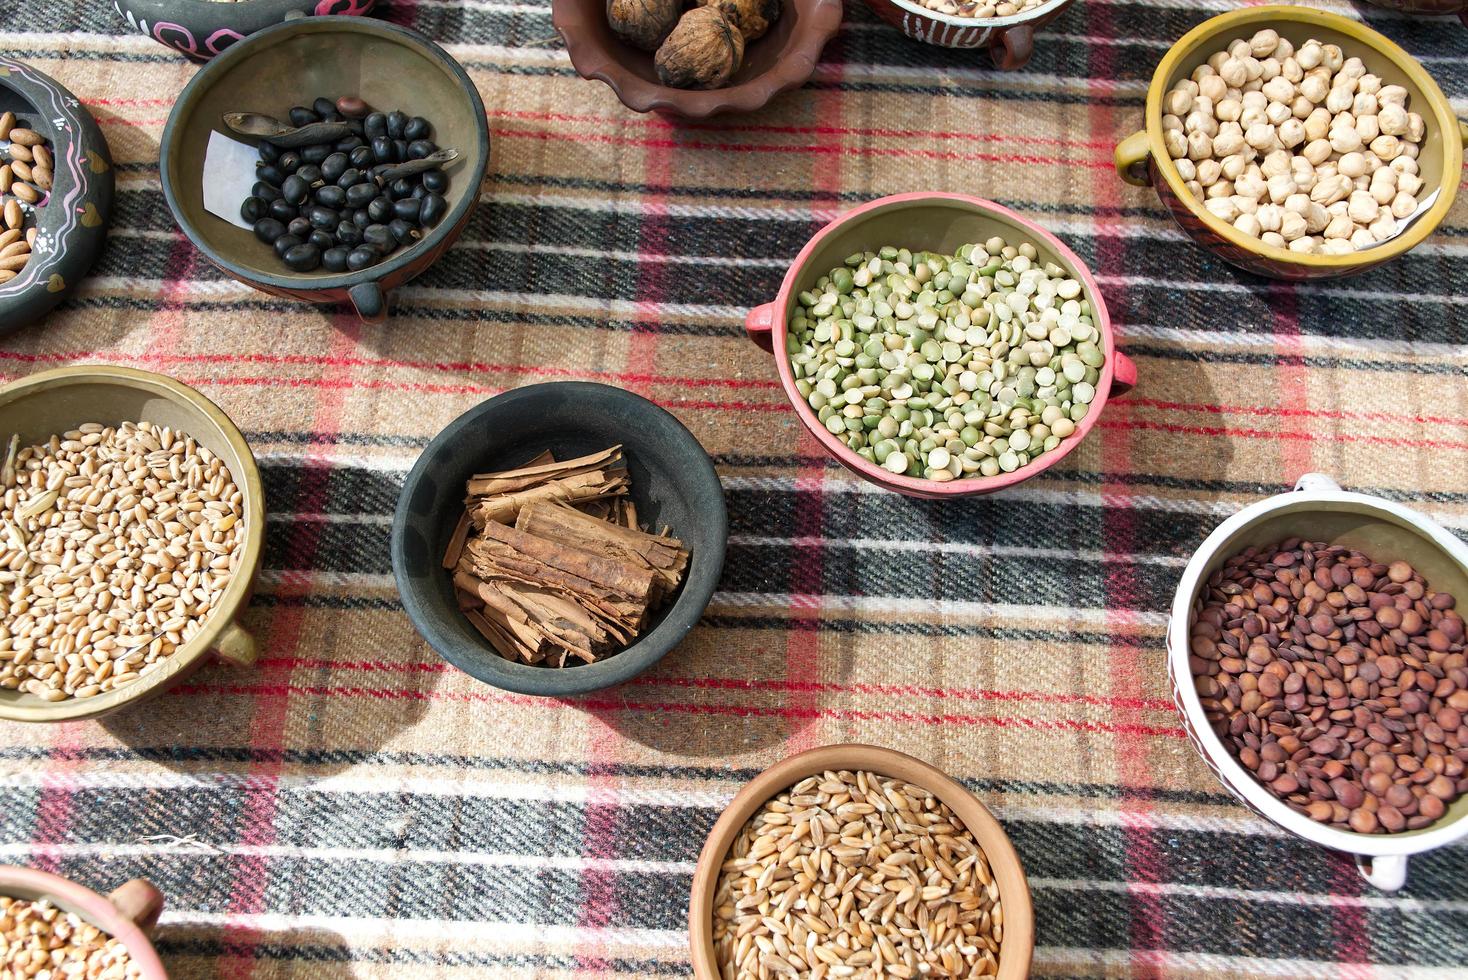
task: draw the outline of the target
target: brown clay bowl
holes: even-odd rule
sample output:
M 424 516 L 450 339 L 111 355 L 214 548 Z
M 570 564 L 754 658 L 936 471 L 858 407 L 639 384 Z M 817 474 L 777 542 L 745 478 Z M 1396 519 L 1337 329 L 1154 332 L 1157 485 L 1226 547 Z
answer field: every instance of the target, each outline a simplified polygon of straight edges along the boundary
M 244 498 L 246 537 L 239 569 L 199 632 L 158 667 L 125 686 L 87 698 L 48 702 L 28 692 L 0 688 L 0 720 L 51 723 L 99 717 L 152 698 L 187 678 L 215 657 L 237 666 L 250 667 L 256 659 L 255 639 L 236 621 L 247 605 L 263 558 L 265 511 L 263 488 L 254 457 L 240 432 L 224 412 L 197 391 L 161 374 L 104 365 L 83 365 L 31 375 L 0 388 L 0 439 L 19 434 L 21 446 L 33 445 L 85 422 L 147 421 L 187 432 L 223 461 Z
M 998 886 L 1004 913 L 1004 935 L 1000 946 L 998 980 L 1023 980 L 1028 977 L 1034 946 L 1033 909 L 1027 880 L 1017 853 L 997 820 L 973 794 L 933 766 L 895 750 L 862 744 L 846 744 L 821 747 L 792 756 L 765 770 L 739 792 L 714 825 L 701 852 L 694 872 L 689 905 L 689 940 L 696 980 L 721 980 L 713 939 L 713 903 L 720 867 L 743 826 L 766 801 L 806 777 L 829 770 L 865 770 L 919 785 L 936 795 L 953 810 L 973 834 L 987 858 Z
M 375 323 L 387 316 L 387 292 L 420 274 L 454 242 L 470 221 L 489 159 L 489 136 L 483 101 L 463 68 L 440 47 L 418 32 L 366 17 L 324 16 L 295 19 L 260 31 L 231 46 L 198 71 L 175 102 L 160 145 L 160 175 L 165 197 L 176 221 L 192 243 L 226 274 L 268 293 L 320 303 L 351 302 L 362 319 Z M 323 269 L 307 273 L 289 271 L 270 248 L 251 233 L 205 210 L 201 176 L 211 132 L 218 131 L 235 138 L 220 121 L 225 112 L 254 111 L 285 119 L 291 106 L 322 97 L 333 99 L 352 94 L 383 110 L 400 109 L 431 120 L 438 145 L 457 148 L 463 156 L 448 171 L 447 215 L 417 242 L 360 271 L 336 273 Z
M 120 941 L 126 948 L 132 960 L 140 969 L 143 980 L 167 980 L 167 974 L 149 938 L 164 906 L 164 894 L 144 879 L 131 879 L 105 897 L 71 880 L 42 871 L 16 866 L 0 866 L 0 896 L 29 901 L 48 900 L 59 909 L 76 914 L 85 921 Z
M 563 39 L 575 69 L 581 77 L 604 81 L 627 107 L 639 112 L 654 111 L 687 119 L 703 119 L 724 112 L 750 112 L 760 109 L 778 94 L 802 86 L 812 75 L 823 47 L 840 27 L 843 11 L 842 0 L 784 0 L 781 16 L 765 35 L 747 45 L 742 66 L 726 88 L 707 90 L 680 89 L 662 85 L 654 68 L 654 55 L 626 44 L 612 33 L 605 14 L 605 0 L 553 0 L 553 24 Z

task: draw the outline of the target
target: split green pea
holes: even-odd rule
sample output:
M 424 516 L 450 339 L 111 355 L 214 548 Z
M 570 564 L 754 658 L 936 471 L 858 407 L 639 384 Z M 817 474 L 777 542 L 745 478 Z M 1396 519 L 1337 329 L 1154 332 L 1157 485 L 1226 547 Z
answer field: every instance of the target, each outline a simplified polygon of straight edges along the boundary
M 801 294 L 788 326 L 787 348 L 797 387 L 826 429 L 859 455 L 895 473 L 941 481 L 1016 471 L 1073 436 L 1095 396 L 1104 356 L 1091 305 L 1079 281 L 1054 262 L 1042 262 L 1033 244 L 1010 245 L 997 236 L 982 244 L 964 245 L 952 256 L 892 247 L 852 255 Z

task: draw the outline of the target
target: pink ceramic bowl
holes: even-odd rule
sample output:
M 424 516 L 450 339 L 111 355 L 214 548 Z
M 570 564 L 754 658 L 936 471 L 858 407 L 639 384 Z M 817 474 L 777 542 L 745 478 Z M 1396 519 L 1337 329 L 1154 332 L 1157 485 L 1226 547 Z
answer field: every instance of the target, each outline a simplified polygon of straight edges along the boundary
M 868 0 L 869 6 L 881 17 L 913 40 L 944 47 L 966 49 L 986 47 L 995 66 L 1002 70 L 1018 70 L 1027 65 L 1032 55 L 1036 33 L 1061 15 L 1074 0 L 1049 0 L 1037 7 L 1011 16 L 982 19 L 945 14 L 928 8 L 916 0 Z
M 148 936 L 155 927 L 164 904 L 164 896 L 150 883 L 142 879 L 131 879 L 105 897 L 77 883 L 53 874 L 17 866 L 0 866 L 0 896 L 31 901 L 45 899 L 64 911 L 71 912 L 122 942 L 134 963 L 140 968 L 143 980 L 167 980 L 167 974 Z
M 773 352 L 782 385 L 803 425 L 839 463 L 876 485 L 907 495 L 930 498 L 961 497 L 995 492 L 1038 475 L 1065 458 L 1095 426 L 1110 396 L 1127 392 L 1136 384 L 1136 365 L 1116 348 L 1110 318 L 1101 291 L 1085 264 L 1057 238 L 1042 227 L 997 204 L 968 195 L 922 192 L 883 197 L 844 214 L 817 233 L 803 248 L 787 272 L 775 301 L 749 310 L 745 325 L 750 337 L 765 350 Z M 1032 243 L 1045 261 L 1053 260 L 1082 282 L 1093 307 L 1105 357 L 1096 388 L 1096 397 L 1076 433 L 1040 461 L 1000 475 L 941 482 L 895 474 L 858 455 L 828 431 L 799 393 L 786 351 L 787 322 L 799 294 L 850 255 L 886 245 L 951 253 L 964 244 L 984 241 L 997 234 L 1011 244 Z

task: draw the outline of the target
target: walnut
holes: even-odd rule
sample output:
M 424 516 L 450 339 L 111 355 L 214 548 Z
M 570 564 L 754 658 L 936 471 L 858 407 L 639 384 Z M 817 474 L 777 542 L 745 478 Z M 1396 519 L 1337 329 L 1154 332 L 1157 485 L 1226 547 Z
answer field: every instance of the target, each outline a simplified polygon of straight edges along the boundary
M 744 51 L 744 36 L 718 6 L 701 6 L 685 13 L 656 53 L 655 64 L 659 78 L 666 84 L 674 87 L 710 89 L 725 86 L 740 66 Z
M 746 42 L 761 38 L 779 17 L 782 9 L 781 0 L 697 0 L 699 6 L 715 5 L 722 9 L 727 19 L 731 20 L 740 30 Z
M 676 25 L 683 8 L 683 0 L 606 0 L 606 14 L 611 31 L 623 41 L 645 51 L 656 51 Z

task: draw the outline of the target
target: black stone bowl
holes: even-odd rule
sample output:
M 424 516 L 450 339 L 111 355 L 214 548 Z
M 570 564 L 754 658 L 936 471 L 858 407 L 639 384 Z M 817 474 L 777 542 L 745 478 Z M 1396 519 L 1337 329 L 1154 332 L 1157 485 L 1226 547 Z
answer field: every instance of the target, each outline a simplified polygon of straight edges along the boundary
M 20 125 L 43 134 L 55 161 L 52 189 L 33 213 L 38 236 L 32 256 L 17 277 L 0 286 L 0 334 L 11 332 L 39 319 L 68 296 L 86 275 L 103 246 L 114 193 L 114 175 L 108 145 L 92 116 L 68 90 L 40 71 L 0 54 L 0 113 L 14 112 Z M 9 161 L 8 154 L 0 148 L 0 165 Z
M 183 54 L 196 62 L 208 61 L 245 37 L 269 26 L 305 16 L 326 15 L 365 16 L 371 12 L 376 0 L 239 0 L 235 2 L 215 2 L 211 0 L 114 0 L 114 7 L 133 29 Z
M 674 416 L 644 398 L 615 387 L 587 382 L 556 382 L 523 387 L 489 399 L 460 416 L 435 437 L 416 462 L 403 485 L 392 526 L 391 549 L 393 569 L 405 609 L 418 631 L 443 658 L 483 682 L 514 692 L 544 696 L 575 695 L 623 683 L 657 663 L 686 636 L 710 601 L 722 571 L 727 537 L 727 516 L 720 482 L 708 454 Z M 466 480 L 474 473 L 515 468 L 548 448 L 560 460 L 593 453 L 617 444 L 623 445 L 631 480 L 631 494 L 641 519 L 651 528 L 667 527 L 692 553 L 687 575 L 672 603 L 655 613 L 647 629 L 630 647 L 597 663 L 559 668 L 524 665 L 503 659 L 477 632 L 457 608 L 450 575 L 440 564 L 463 507 Z

